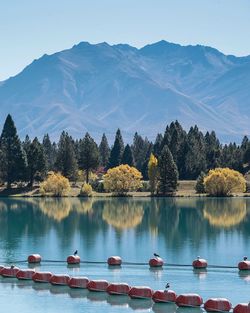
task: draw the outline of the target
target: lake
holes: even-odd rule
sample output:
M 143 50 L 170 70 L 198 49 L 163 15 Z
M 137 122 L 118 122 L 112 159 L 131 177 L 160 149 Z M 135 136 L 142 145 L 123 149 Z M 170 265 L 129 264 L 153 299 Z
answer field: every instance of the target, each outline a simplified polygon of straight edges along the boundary
M 205 271 L 195 272 L 192 267 L 176 266 L 179 264 L 191 264 L 198 255 L 207 259 L 210 265 L 221 265 L 236 266 L 243 256 L 250 254 L 250 198 L 163 198 L 158 199 L 142 198 L 92 198 L 88 199 L 70 198 L 57 199 L 51 198 L 18 198 L 10 199 L 0 198 L 0 264 L 13 264 L 26 269 L 28 264 L 18 262 L 27 259 L 28 254 L 39 253 L 44 260 L 54 260 L 63 261 L 77 249 L 82 261 L 106 261 L 110 255 L 120 255 L 123 261 L 145 263 L 156 253 L 160 254 L 167 264 L 177 264 L 173 266 L 164 266 L 162 270 L 150 270 L 148 265 L 124 265 L 120 268 L 111 269 L 105 264 L 82 264 L 78 267 L 69 268 L 66 263 L 43 262 L 35 269 L 40 270 L 48 270 L 54 273 L 67 273 L 72 276 L 86 275 L 91 279 L 106 279 L 111 282 L 126 282 L 131 285 L 147 285 L 155 290 L 163 289 L 168 281 L 175 293 L 199 293 L 205 300 L 211 297 L 226 297 L 235 305 L 240 302 L 248 302 L 250 298 L 250 273 L 241 273 L 235 268 L 209 268 Z M 199 312 L 195 310 L 176 309 L 174 305 L 158 305 L 142 300 L 132 300 L 125 296 L 110 296 L 105 293 L 95 293 L 84 290 L 73 290 L 67 287 L 56 287 L 49 284 L 39 284 L 31 282 L 22 282 L 15 279 L 0 278 L 0 302 L 2 311 L 37 312 L 96 312 L 151 312 Z

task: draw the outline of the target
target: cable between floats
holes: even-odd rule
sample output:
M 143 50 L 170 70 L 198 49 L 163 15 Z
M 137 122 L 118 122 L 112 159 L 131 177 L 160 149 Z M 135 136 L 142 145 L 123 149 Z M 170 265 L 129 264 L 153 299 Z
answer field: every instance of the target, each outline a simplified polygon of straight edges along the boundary
M 223 265 L 208 265 L 207 268 L 212 268 L 231 269 L 235 269 L 239 268 L 237 266 Z M 190 264 L 179 264 L 171 263 L 167 263 L 163 266 L 166 267 L 194 267 Z M 122 262 L 122 265 L 133 265 L 144 266 L 148 265 L 148 262 L 133 262 L 126 261 Z M 92 261 L 82 260 L 84 261 L 80 261 L 80 264 L 107 264 L 107 261 Z M 40 261 L 43 263 L 64 263 L 67 261 L 65 260 L 52 260 L 47 259 Z M 27 260 L 16 260 L 14 261 L 9 261 L 8 263 L 12 264 L 17 263 L 27 263 Z M 1 262 L 6 263 L 6 261 L 1 260 Z

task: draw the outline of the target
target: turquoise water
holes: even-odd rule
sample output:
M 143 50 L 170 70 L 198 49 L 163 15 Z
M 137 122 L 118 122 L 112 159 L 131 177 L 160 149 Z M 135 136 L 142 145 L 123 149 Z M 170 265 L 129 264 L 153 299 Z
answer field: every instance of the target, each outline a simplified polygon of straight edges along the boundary
M 69 199 L 0 199 L 0 264 L 14 264 L 22 268 L 27 268 L 27 264 L 17 262 L 25 260 L 30 253 L 40 253 L 44 260 L 64 260 L 77 249 L 82 260 L 95 261 L 105 261 L 110 255 L 120 255 L 124 261 L 146 263 L 155 251 L 160 254 L 166 263 L 189 264 L 199 255 L 207 259 L 209 264 L 235 266 L 244 255 L 250 254 L 250 199 L 244 198 L 214 199 L 185 198 L 169 199 L 150 199 L 146 198 L 126 199 L 91 199 L 81 200 L 77 198 Z M 58 263 L 43 262 L 37 269 L 50 271 L 54 273 L 67 273 L 73 276 L 85 275 L 92 279 L 106 279 L 111 282 L 125 282 L 131 285 L 147 285 L 155 290 L 164 288 L 166 282 L 170 282 L 171 288 L 178 293 L 195 292 L 200 294 L 204 300 L 210 297 L 226 297 L 235 305 L 240 302 L 248 302 L 250 298 L 250 273 L 241 273 L 236 269 L 219 269 L 210 268 L 206 271 L 196 272 L 190 267 L 166 266 L 161 270 L 150 270 L 147 265 L 125 265 L 117 269 L 108 268 L 106 264 L 83 264 L 79 267 L 68 268 L 66 262 Z M 31 282 L 21 282 L 15 279 L 0 278 L 0 304 L 3 312 L 9 310 L 23 312 L 83 312 L 141 312 L 189 312 L 171 305 L 155 305 L 150 301 L 132 300 L 125 296 L 110 296 L 105 293 L 95 293 L 82 290 L 73 290 L 67 287 L 56 287 L 49 284 L 39 284 Z

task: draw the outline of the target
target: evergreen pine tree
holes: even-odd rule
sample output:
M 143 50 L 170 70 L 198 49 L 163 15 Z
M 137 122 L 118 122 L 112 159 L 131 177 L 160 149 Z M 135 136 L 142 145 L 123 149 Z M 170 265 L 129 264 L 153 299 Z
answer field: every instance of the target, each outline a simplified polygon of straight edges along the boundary
M 128 164 L 130 166 L 134 166 L 134 160 L 132 151 L 129 145 L 130 144 L 127 144 L 124 151 L 122 158 L 121 164 Z
M 32 188 L 34 182 L 34 178 L 41 179 L 46 175 L 46 160 L 43 146 L 42 145 L 38 140 L 36 137 L 29 145 L 30 146 L 26 146 L 27 163 L 28 163 L 27 167 L 27 171 L 29 180 L 29 184 Z
M 89 183 L 89 175 L 91 170 L 95 170 L 98 167 L 99 163 L 99 152 L 98 147 L 93 138 L 87 133 L 86 134 L 82 141 L 81 142 L 80 147 L 80 151 L 79 168 L 86 171 L 86 182 Z
M 60 139 L 58 145 L 58 149 L 57 156 L 55 164 L 55 168 L 59 171 L 60 171 L 62 175 L 72 180 L 76 180 L 78 166 L 75 154 L 74 145 L 72 137 L 68 135 L 68 133 L 63 131 L 60 137 Z
M 2 176 L 2 180 L 7 182 L 7 188 L 10 188 L 12 183 L 17 180 L 24 179 L 26 172 L 26 158 L 19 138 L 17 132 L 12 116 L 8 115 L 5 121 L 4 125 L 0 139 L 1 159 L 1 169 L 0 171 Z
M 195 125 L 195 126 L 190 128 L 187 138 L 186 144 L 185 163 L 185 174 L 183 178 L 188 179 L 197 179 L 201 171 L 205 171 L 206 169 L 206 157 L 205 142 L 203 134 L 199 131 L 198 127 Z
M 204 178 L 206 176 L 204 172 L 201 172 L 197 179 L 195 187 L 196 192 L 200 194 L 201 194 L 205 193 Z
M 155 140 L 153 147 L 153 152 L 156 157 L 160 157 L 159 156 L 161 152 L 162 148 L 163 137 L 162 134 L 158 133 Z
M 100 165 L 104 167 L 105 168 L 107 168 L 109 160 L 110 154 L 110 149 L 107 138 L 105 134 L 103 134 L 99 147 Z
M 143 166 L 145 163 L 146 161 L 146 165 L 148 163 L 148 159 L 146 160 L 147 153 L 151 143 L 149 141 L 147 138 L 144 139 L 136 132 L 134 136 L 133 141 L 132 149 L 135 163 L 135 167 L 141 172 L 142 172 Z
M 44 135 L 42 144 L 43 146 L 45 157 L 46 163 L 46 167 L 48 171 L 52 171 L 54 169 L 54 165 L 56 160 L 57 154 L 56 145 L 54 142 L 52 145 L 50 138 L 48 134 Z
M 118 166 L 121 164 L 122 157 L 124 150 L 124 144 L 123 139 L 119 128 L 116 133 L 116 135 L 113 147 L 112 147 L 110 155 L 108 167 L 111 168 Z
M 165 195 L 169 193 L 172 193 L 176 191 L 178 182 L 178 172 L 177 167 L 173 159 L 173 157 L 168 147 L 169 146 L 164 146 L 158 161 L 159 177 L 159 192 L 160 194 Z
M 219 140 L 218 140 L 214 131 L 210 132 L 212 133 L 207 132 L 205 135 L 205 147 L 206 157 L 207 169 L 213 169 L 220 166 L 220 160 L 221 148 Z

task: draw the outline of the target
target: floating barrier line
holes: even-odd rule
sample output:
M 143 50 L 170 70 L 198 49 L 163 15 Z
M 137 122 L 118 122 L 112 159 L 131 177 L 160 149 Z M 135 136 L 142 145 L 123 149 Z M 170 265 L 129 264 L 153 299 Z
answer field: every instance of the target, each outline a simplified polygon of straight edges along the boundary
M 238 267 L 237 266 L 223 265 L 208 265 L 207 268 L 212 268 L 231 269 L 238 269 Z M 132 265 L 145 266 L 149 265 L 148 262 L 134 262 L 125 261 L 121 263 L 123 264 L 121 265 Z M 179 264 L 171 263 L 167 263 L 163 266 L 166 267 L 193 267 L 192 264 Z M 82 264 L 107 264 L 107 261 L 90 261 L 84 260 L 79 262 Z M 67 261 L 63 260 L 52 260 L 46 259 L 41 262 L 42 263 L 64 263 Z M 27 263 L 27 260 L 14 260 L 16 261 L 8 262 L 9 264 L 22 263 Z M 2 263 L 6 263 L 6 261 L 2 260 L 1 261 Z

